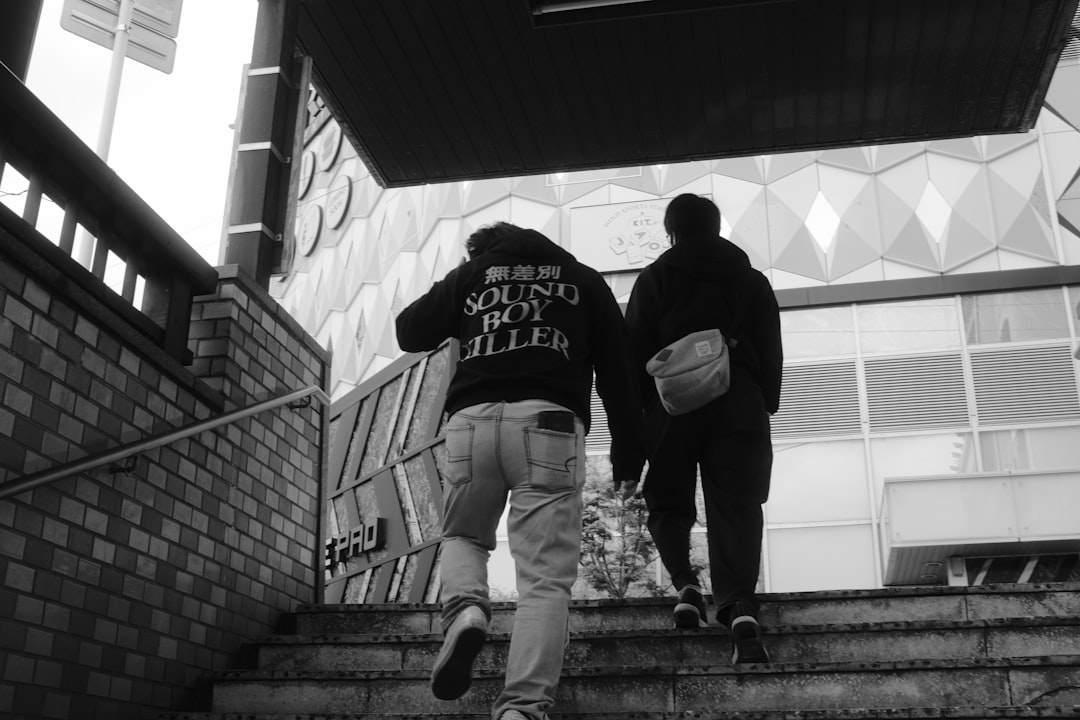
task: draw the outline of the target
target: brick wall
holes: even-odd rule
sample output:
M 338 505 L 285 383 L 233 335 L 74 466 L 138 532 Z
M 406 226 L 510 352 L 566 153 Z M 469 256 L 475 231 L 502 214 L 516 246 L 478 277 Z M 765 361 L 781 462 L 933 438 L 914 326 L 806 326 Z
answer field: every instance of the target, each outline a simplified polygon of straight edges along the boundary
M 282 613 L 319 598 L 321 571 L 319 513 L 327 411 L 316 402 L 308 407 L 278 409 L 141 454 L 130 464 L 96 469 L 0 501 L 0 717 L 152 718 L 157 709 L 204 710 L 209 672 L 235 666 L 243 642 L 273 632 Z M 0 486 L 23 475 L 311 385 L 325 386 L 330 359 L 268 295 L 231 267 L 221 268 L 217 293 L 195 300 L 190 346 L 195 362 L 186 368 L 124 329 L 123 322 L 91 298 L 55 280 L 55 273 L 10 254 L 12 238 L 0 237 Z

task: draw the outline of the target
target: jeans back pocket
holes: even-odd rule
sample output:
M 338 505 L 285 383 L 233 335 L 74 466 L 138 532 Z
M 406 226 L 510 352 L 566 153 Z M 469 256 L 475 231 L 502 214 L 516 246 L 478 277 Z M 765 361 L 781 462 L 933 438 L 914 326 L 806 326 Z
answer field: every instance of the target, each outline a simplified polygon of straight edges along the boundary
M 525 447 L 530 486 L 551 490 L 563 490 L 577 488 L 579 471 L 576 434 L 529 427 L 525 427 Z
M 472 474 L 472 461 L 474 426 L 470 424 L 465 424 L 454 426 L 448 426 L 446 430 L 446 446 L 447 454 L 446 479 L 449 484 L 455 486 L 460 486 L 470 481 Z

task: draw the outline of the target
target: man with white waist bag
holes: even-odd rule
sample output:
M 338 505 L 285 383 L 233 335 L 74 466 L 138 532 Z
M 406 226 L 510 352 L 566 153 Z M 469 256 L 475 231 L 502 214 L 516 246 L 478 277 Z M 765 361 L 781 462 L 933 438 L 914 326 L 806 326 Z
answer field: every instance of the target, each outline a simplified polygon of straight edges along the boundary
M 772 461 L 770 415 L 778 411 L 783 363 L 778 306 L 768 279 L 750 265 L 747 254 L 720 234 L 720 212 L 710 200 L 686 193 L 671 200 L 663 221 L 673 246 L 638 275 L 625 316 L 635 349 L 645 410 L 649 465 L 642 492 L 649 511 L 648 527 L 679 597 L 674 614 L 675 627 L 697 627 L 708 621 L 703 591 L 690 561 L 690 532 L 697 518 L 695 497 L 699 467 L 705 506 L 710 577 L 717 621 L 729 629 L 733 643 L 733 662 L 768 662 L 757 620 L 759 601 L 756 595 L 763 526 L 762 504 L 768 499 Z

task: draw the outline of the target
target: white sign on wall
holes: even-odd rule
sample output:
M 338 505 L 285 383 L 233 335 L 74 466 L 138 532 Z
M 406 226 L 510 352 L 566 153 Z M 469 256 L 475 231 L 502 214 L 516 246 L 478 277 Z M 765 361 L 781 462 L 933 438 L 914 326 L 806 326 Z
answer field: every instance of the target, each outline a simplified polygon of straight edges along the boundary
M 322 207 L 316 204 L 310 204 L 304 211 L 299 220 L 298 226 L 295 232 L 297 253 L 302 256 L 308 255 L 314 250 L 319 238 L 323 222 L 323 212 Z
M 345 219 L 349 206 L 353 181 L 347 174 L 341 173 L 331 184 L 327 198 L 327 223 L 330 228 L 335 229 L 339 227 Z
M 572 208 L 570 212 L 570 251 L 580 261 L 602 272 L 635 271 L 642 269 L 670 247 L 663 225 L 663 218 L 669 199 L 657 199 L 598 206 Z

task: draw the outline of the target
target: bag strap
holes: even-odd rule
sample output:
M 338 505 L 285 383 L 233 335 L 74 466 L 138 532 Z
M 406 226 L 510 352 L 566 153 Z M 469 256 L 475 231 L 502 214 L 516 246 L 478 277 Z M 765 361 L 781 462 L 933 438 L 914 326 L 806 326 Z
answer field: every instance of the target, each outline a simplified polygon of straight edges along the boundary
M 733 348 L 737 346 L 738 340 L 734 337 L 742 318 L 745 307 L 747 304 L 745 296 L 749 281 L 745 281 L 740 289 L 741 291 L 738 295 L 736 310 L 731 323 L 727 332 L 724 333 L 726 342 L 728 346 Z

